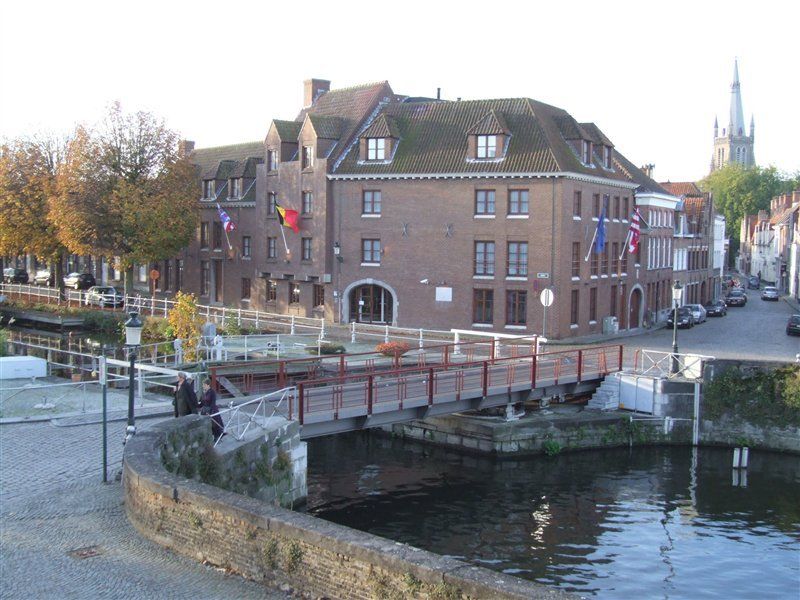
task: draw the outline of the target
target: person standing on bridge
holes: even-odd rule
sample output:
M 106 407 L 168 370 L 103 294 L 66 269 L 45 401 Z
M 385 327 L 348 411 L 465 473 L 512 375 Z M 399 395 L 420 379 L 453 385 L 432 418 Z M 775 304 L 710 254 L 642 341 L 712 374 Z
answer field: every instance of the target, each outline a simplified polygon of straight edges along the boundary
M 203 394 L 201 400 L 201 405 L 200 414 L 211 416 L 212 424 L 212 431 L 215 443 L 223 434 L 224 430 L 224 426 L 217 404 L 217 399 L 216 392 L 211 388 L 211 379 L 205 379 L 202 384 L 203 390 Z
M 192 382 L 187 379 L 186 373 L 180 372 L 178 375 L 178 380 L 175 388 L 174 411 L 175 417 L 185 416 L 196 412 L 196 396 L 192 387 Z

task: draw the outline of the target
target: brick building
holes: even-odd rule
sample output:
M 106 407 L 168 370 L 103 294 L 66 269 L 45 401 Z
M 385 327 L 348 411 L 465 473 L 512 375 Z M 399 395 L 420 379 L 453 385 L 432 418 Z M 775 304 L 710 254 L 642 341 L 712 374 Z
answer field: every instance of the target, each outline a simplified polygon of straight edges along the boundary
M 197 238 L 184 254 L 184 289 L 199 293 L 201 301 L 309 316 L 323 316 L 334 322 L 362 321 L 412 327 L 479 329 L 507 333 L 542 332 L 544 313 L 537 297 L 546 286 L 554 291 L 556 300 L 547 317 L 546 335 L 559 338 L 601 332 L 605 317 L 616 317 L 620 329 L 640 327 L 670 307 L 672 215 L 679 200 L 627 160 L 594 123 L 579 123 L 563 109 L 525 98 L 453 102 L 396 95 L 386 81 L 334 91 L 326 80 L 305 81 L 304 105 L 295 120 L 273 120 L 264 142 L 193 151 L 202 179 L 201 218 Z M 635 205 L 647 221 L 635 257 L 624 251 Z M 300 212 L 298 234 L 279 224 L 276 205 Z M 227 245 L 217 211 L 217 201 L 237 225 Z M 591 249 L 601 213 L 605 214 L 605 251 L 599 254 Z
M 672 263 L 674 278 L 681 281 L 684 288 L 684 303 L 704 303 L 718 298 L 721 282 L 721 273 L 715 269 L 714 253 L 715 215 L 712 198 L 709 193 L 701 191 L 694 182 L 667 182 L 660 184 L 673 195 L 681 198 L 674 217 L 674 247 Z

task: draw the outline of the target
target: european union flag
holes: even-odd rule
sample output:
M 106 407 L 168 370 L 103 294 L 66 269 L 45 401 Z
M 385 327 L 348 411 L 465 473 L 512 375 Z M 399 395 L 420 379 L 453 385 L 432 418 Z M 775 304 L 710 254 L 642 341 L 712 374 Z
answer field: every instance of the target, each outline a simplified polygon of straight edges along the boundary
M 600 214 L 596 232 L 596 237 L 595 252 L 599 254 L 604 252 L 606 240 L 605 221 L 607 208 L 604 201 Z

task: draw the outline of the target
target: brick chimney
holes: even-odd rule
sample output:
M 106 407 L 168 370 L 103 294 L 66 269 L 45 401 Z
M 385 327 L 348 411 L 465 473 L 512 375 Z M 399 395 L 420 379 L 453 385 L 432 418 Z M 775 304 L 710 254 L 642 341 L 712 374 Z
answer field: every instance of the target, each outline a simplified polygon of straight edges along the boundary
M 188 140 L 180 140 L 178 144 L 178 154 L 180 158 L 187 158 L 193 151 L 195 147 L 195 142 Z
M 646 176 L 652 179 L 653 178 L 655 165 L 653 164 L 646 164 L 641 167 L 641 171 L 643 171 Z
M 331 82 L 327 80 L 317 79 L 304 80 L 304 107 L 309 107 L 318 99 L 320 95 L 329 91 Z

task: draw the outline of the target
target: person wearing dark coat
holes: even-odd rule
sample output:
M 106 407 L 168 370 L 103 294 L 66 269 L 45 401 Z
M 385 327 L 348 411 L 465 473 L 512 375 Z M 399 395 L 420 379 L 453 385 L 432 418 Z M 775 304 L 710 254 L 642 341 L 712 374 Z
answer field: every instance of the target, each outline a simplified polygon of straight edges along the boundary
M 191 388 L 191 381 L 187 379 L 186 374 L 181 372 L 178 376 L 178 381 L 175 390 L 174 413 L 176 417 L 185 416 L 196 412 L 195 400 L 196 396 Z
M 201 405 L 200 414 L 211 416 L 212 422 L 212 431 L 215 442 L 223 435 L 224 430 L 224 426 L 217 404 L 216 392 L 211 387 L 211 381 L 207 378 L 203 383 L 203 394 L 201 400 Z

